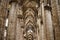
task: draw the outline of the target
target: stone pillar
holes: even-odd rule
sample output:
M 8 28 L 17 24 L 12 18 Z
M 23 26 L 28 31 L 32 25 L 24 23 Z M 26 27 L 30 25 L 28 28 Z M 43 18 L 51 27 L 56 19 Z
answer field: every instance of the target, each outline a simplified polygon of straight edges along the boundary
M 46 22 L 46 30 L 47 40 L 54 40 L 53 31 L 52 21 L 51 14 L 51 8 L 48 6 L 46 6 L 45 9 L 45 16 L 46 20 L 45 18 Z
M 51 0 L 51 4 L 52 10 L 52 18 L 53 22 L 54 34 L 54 40 L 60 40 L 60 31 L 59 22 L 57 9 L 56 0 Z
M 7 3 L 6 2 L 8 1 L 5 1 L 1 0 L 0 5 L 0 40 L 4 40 L 4 34 L 5 26 L 5 22 L 7 15 Z
M 17 18 L 16 11 L 16 3 L 14 1 L 12 4 L 11 2 L 11 7 L 9 11 L 8 23 L 8 30 L 7 28 L 8 31 L 7 36 L 7 40 L 15 40 L 15 37 L 16 33 L 15 35 L 16 29 L 16 22 Z
M 38 8 L 38 13 L 37 24 L 38 28 L 37 26 L 38 30 L 38 40 L 42 40 L 42 25 L 41 21 L 42 21 L 41 11 L 41 7 Z
M 7 17 L 6 12 L 5 8 L 1 7 L 0 8 L 0 40 L 3 40 L 4 39 L 4 35 L 5 25 L 6 15 Z
M 16 13 L 17 11 L 17 21 L 16 32 L 16 39 L 14 40 L 23 40 L 23 27 L 24 25 L 23 14 L 22 8 L 17 4 Z
M 42 14 L 42 18 L 43 22 L 42 29 L 42 40 L 47 40 L 46 37 L 46 29 L 45 20 L 46 22 L 45 18 L 44 7 L 44 3 L 42 1 L 41 6 L 41 8 L 42 12 L 41 10 Z
M 59 22 L 59 27 L 60 25 L 60 0 L 56 0 L 57 8 L 58 12 Z
M 17 23 L 16 30 L 16 39 L 14 40 L 23 40 L 23 29 L 22 31 L 23 21 L 22 23 L 23 19 L 17 19 Z

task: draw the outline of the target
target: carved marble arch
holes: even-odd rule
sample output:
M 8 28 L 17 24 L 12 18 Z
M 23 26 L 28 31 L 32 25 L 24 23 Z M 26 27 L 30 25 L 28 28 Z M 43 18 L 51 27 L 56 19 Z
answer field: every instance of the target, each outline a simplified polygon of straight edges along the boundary
M 28 28 L 28 24 L 30 27 L 30 25 L 35 28 L 33 29 L 37 29 L 36 28 L 35 24 L 30 21 L 25 25 L 25 29 Z
M 35 14 L 36 14 L 34 10 L 33 9 L 29 7 L 30 8 L 27 8 L 24 14 L 25 14 L 24 17 L 25 15 L 24 19 L 25 17 L 25 22 L 24 26 L 25 24 L 24 31 L 24 36 L 26 40 L 35 40 L 33 39 L 37 36 L 35 36 L 37 32 L 36 29 L 36 28 L 35 24 L 36 26 L 35 21 L 35 16 L 36 18 Z
M 34 17 L 34 13 L 35 13 L 33 9 L 32 8 L 28 8 L 25 12 L 24 15 L 25 13 L 25 19 L 27 16 L 31 16 Z
M 33 39 L 34 34 L 33 36 L 33 34 L 35 30 L 34 31 L 34 26 L 33 28 L 30 24 L 26 29 L 26 33 L 28 38 L 28 40 L 31 39 Z
M 33 40 L 36 36 L 35 37 L 36 33 L 36 27 L 35 29 L 33 25 L 27 25 L 24 32 L 25 32 L 24 35 L 25 39 L 28 40 Z
M 24 6 L 29 7 L 36 7 L 34 8 L 38 7 L 38 4 L 36 0 L 26 0 L 23 4 Z
M 25 25 L 27 25 L 29 23 L 34 24 L 34 21 L 30 19 L 26 19 Z
M 36 33 L 36 29 L 34 25 L 29 24 L 29 25 L 26 26 L 25 31 L 26 32 Z

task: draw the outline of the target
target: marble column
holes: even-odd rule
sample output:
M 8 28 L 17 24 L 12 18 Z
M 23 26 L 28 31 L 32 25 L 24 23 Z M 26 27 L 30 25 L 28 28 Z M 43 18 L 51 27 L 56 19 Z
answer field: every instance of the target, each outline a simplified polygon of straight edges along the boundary
M 7 40 L 15 40 L 15 37 L 16 33 L 15 35 L 16 31 L 16 24 L 17 20 L 16 9 L 16 3 L 14 1 L 12 4 L 11 2 L 11 7 L 9 11 L 8 22 L 7 35 Z

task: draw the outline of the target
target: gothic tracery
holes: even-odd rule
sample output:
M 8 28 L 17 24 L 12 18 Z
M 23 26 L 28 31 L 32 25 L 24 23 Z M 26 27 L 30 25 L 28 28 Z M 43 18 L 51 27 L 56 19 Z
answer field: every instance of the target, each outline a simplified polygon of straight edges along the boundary
M 60 9 L 56 7 L 60 7 L 59 5 L 56 4 L 58 4 L 56 0 L 1 0 L 0 3 L 1 1 L 0 6 L 0 33 L 1 31 L 0 36 L 0 40 L 60 40 L 60 35 L 59 37 L 60 33 L 59 31 L 60 31 L 59 27 L 60 28 L 59 26 L 60 22 L 59 23 L 60 19 L 58 18 L 60 18 L 59 14 L 60 12 L 58 10 Z

